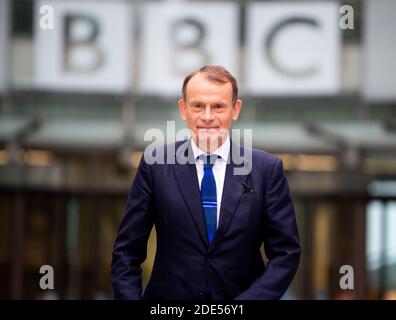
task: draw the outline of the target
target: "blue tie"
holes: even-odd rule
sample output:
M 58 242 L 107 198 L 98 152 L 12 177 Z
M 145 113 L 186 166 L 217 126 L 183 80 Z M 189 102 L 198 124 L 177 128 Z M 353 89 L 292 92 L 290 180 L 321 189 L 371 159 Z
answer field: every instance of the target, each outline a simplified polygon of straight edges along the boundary
M 204 175 L 201 184 L 201 197 L 202 205 L 205 217 L 206 224 L 208 237 L 208 241 L 209 245 L 210 245 L 214 238 L 216 230 L 217 220 L 217 203 L 216 184 L 212 169 L 215 161 L 218 157 L 217 155 L 209 155 L 207 156 L 203 155 L 199 158 L 204 161 Z

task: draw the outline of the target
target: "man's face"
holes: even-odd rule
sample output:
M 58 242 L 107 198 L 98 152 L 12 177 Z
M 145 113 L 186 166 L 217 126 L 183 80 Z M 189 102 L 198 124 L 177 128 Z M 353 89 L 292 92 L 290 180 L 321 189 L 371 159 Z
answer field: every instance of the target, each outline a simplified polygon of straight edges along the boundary
M 187 85 L 186 92 L 186 101 L 180 99 L 178 103 L 182 119 L 186 121 L 187 125 L 192 132 L 194 140 L 201 149 L 209 153 L 213 151 L 223 143 L 227 135 L 233 121 L 237 120 L 242 105 L 242 101 L 238 99 L 233 106 L 232 99 L 232 86 L 230 82 L 223 84 L 216 83 L 207 79 L 204 74 L 200 73 L 190 79 Z

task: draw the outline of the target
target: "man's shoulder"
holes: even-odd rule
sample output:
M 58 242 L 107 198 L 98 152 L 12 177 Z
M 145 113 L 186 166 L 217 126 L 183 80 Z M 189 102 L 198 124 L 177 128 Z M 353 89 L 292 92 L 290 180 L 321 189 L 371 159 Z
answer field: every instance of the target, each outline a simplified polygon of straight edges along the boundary
M 253 175 L 266 176 L 271 174 L 277 166 L 282 167 L 280 160 L 278 157 L 266 151 L 258 149 L 246 147 L 247 146 L 239 145 L 234 143 L 232 149 L 231 157 L 233 162 L 238 163 L 243 163 L 243 167 L 247 168 L 248 172 L 252 173 Z
M 149 165 L 161 164 L 164 165 L 170 164 L 174 164 L 178 153 L 181 153 L 185 154 L 188 147 L 188 139 L 183 141 L 178 141 L 166 144 L 153 145 L 149 146 L 144 150 L 143 157 L 145 163 Z
M 269 164 L 275 164 L 280 158 L 275 155 L 268 152 L 264 150 L 253 148 L 248 148 L 241 146 L 241 153 L 247 156 L 247 155 L 251 154 L 253 162 L 263 162 Z
M 277 161 L 281 159 L 275 155 L 264 150 L 257 149 L 253 149 L 253 154 L 259 159 L 273 163 L 277 162 Z

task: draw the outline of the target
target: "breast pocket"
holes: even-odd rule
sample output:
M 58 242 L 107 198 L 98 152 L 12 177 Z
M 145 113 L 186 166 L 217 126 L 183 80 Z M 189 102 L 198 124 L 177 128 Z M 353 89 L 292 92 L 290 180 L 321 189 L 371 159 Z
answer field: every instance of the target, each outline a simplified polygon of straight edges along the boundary
M 255 192 L 247 192 L 242 194 L 236 211 L 233 220 L 233 227 L 239 231 L 244 230 L 248 230 L 252 231 L 252 229 L 256 228 L 259 221 L 260 216 L 261 215 L 257 213 L 260 211 L 260 205 L 258 199 L 258 194 Z
M 240 203 L 248 203 L 257 204 L 258 198 L 258 196 L 256 192 L 246 192 L 244 193 L 243 193 L 240 199 Z

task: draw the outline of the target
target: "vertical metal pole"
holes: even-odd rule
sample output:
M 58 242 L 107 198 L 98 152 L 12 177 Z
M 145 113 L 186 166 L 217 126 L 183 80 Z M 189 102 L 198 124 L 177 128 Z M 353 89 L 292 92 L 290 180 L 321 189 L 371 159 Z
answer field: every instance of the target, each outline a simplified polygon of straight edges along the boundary
M 367 203 L 365 200 L 364 202 L 359 200 L 354 207 L 354 225 L 355 229 L 354 236 L 355 250 L 353 250 L 354 254 L 355 276 L 355 293 L 356 291 L 355 299 L 364 299 L 365 295 L 366 285 L 366 274 L 367 270 L 366 265 L 366 237 L 365 239 L 366 231 L 366 211 Z
M 51 238 L 52 238 L 52 243 L 51 248 L 52 252 L 51 256 L 53 263 L 54 270 L 55 282 L 54 288 L 59 298 L 63 299 L 65 295 L 65 271 L 64 273 L 65 267 L 64 263 L 68 260 L 66 259 L 65 244 L 65 236 L 66 238 L 65 230 L 66 226 L 65 209 L 66 203 L 65 198 L 60 195 L 56 195 L 54 199 L 53 205 L 54 211 L 54 220 Z
M 12 222 L 11 261 L 11 299 L 19 299 L 23 298 L 23 271 L 24 233 L 25 208 L 24 197 L 23 193 L 18 193 L 15 197 L 15 210 L 12 216 Z
M 81 265 L 79 257 L 79 225 L 80 215 L 79 202 L 78 198 L 72 198 L 68 199 L 67 206 L 67 215 L 66 234 L 68 256 L 69 268 L 69 272 L 67 294 L 67 298 L 72 299 L 79 299 L 80 283 L 81 279 L 80 274 L 80 267 Z
M 92 252 L 91 254 L 90 269 L 92 270 L 91 277 L 91 285 L 90 289 L 92 298 L 98 298 L 98 294 L 100 289 L 100 276 L 101 238 L 101 226 L 103 201 L 103 197 L 99 197 L 101 198 L 94 201 L 93 208 L 91 215 L 92 226 L 91 243 Z
M 387 278 L 388 280 L 387 273 L 387 230 L 388 232 L 387 226 L 388 222 L 387 215 L 388 214 L 387 210 L 387 206 L 385 202 L 381 205 L 382 210 L 381 215 L 381 230 L 380 235 L 381 233 L 381 254 L 380 258 L 379 279 L 379 291 L 380 299 L 384 298 L 387 288 Z
M 313 261 L 314 243 L 314 230 L 315 212 L 312 208 L 312 199 L 305 199 L 305 224 L 304 244 L 303 252 L 304 252 L 304 266 L 303 276 L 304 288 L 303 299 L 313 299 L 314 297 L 313 287 L 314 271 Z

